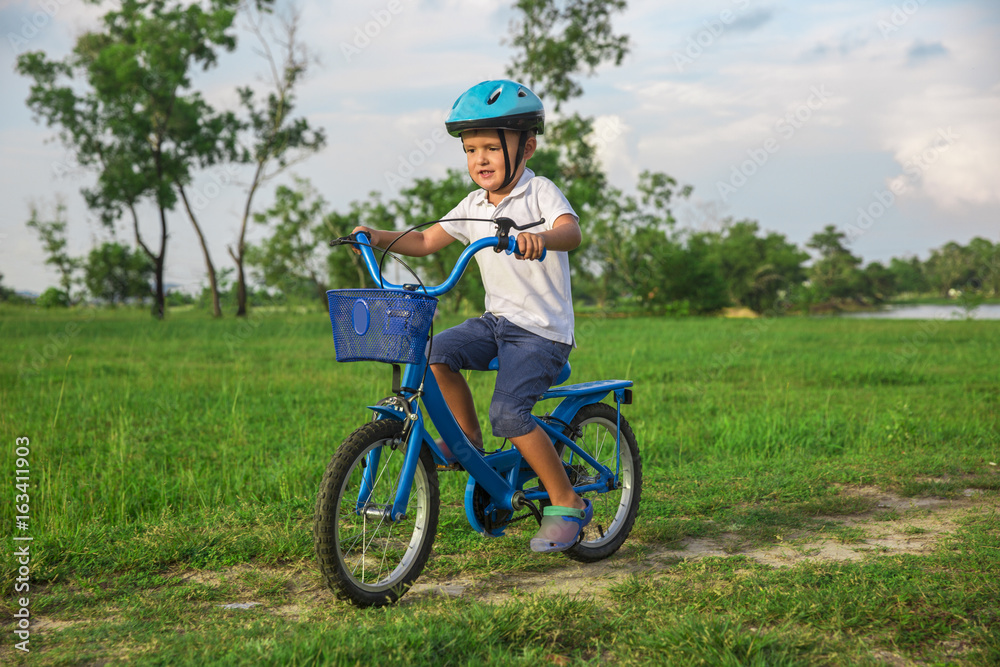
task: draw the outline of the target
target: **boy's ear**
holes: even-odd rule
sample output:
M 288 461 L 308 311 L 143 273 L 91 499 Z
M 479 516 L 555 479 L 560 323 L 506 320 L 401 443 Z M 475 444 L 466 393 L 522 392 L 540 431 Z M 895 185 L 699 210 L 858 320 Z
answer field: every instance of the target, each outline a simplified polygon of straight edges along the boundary
M 523 158 L 525 161 L 531 158 L 537 147 L 537 141 L 535 136 L 530 136 L 526 141 L 525 145 L 524 154 Z

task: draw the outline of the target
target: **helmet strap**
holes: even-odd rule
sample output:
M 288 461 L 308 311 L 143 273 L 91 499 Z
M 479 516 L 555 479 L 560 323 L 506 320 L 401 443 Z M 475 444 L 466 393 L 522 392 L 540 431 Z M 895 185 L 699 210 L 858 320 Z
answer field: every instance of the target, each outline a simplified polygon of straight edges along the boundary
M 501 185 L 498 189 L 502 189 L 510 184 L 517 172 L 517 170 L 524 155 L 528 133 L 522 130 L 519 134 L 518 146 L 515 160 L 512 167 L 507 146 L 505 133 L 505 129 L 497 129 L 501 145 L 503 150 L 505 163 L 505 178 Z

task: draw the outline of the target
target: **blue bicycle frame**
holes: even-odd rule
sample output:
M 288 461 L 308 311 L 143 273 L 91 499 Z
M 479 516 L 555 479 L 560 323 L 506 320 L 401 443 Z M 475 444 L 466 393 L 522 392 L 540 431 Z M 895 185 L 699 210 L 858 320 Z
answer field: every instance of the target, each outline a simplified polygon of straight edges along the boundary
M 421 448 L 428 447 L 440 467 L 457 464 L 470 474 L 465 496 L 466 516 L 473 528 L 482 534 L 503 535 L 503 528 L 489 532 L 476 515 L 472 495 L 477 484 L 488 493 L 492 501 L 487 511 L 515 511 L 525 507 L 526 502 L 547 499 L 547 493 L 541 490 L 523 491 L 524 484 L 537 476 L 523 464 L 521 454 L 514 447 L 482 456 L 462 430 L 444 399 L 433 373 L 426 371 L 424 363 L 404 365 L 399 396 L 379 405 L 367 406 L 381 419 L 396 419 L 408 425 L 404 431 L 407 444 L 402 474 L 394 502 L 386 518 L 396 522 L 406 515 L 408 499 Z M 578 493 L 611 491 L 619 486 L 619 469 L 612 470 L 595 460 L 562 432 L 582 407 L 600 402 L 613 391 L 620 425 L 622 403 L 630 403 L 631 380 L 606 380 L 556 387 L 544 393 L 539 400 L 562 398 L 555 410 L 544 418 L 532 417 L 554 442 L 566 447 L 599 472 L 599 476 L 575 487 Z M 516 239 L 485 238 L 474 241 L 463 251 L 450 275 L 441 285 L 430 287 L 394 284 L 385 280 L 366 236 L 359 232 L 357 239 L 363 260 L 375 283 L 387 290 L 418 290 L 430 296 L 439 296 L 454 288 L 475 253 L 487 248 L 497 248 L 506 241 L 508 255 L 516 251 Z M 365 511 L 374 481 L 366 477 L 378 469 L 378 459 L 370 460 L 357 502 L 358 512 Z M 417 399 L 422 401 L 427 414 L 451 452 L 450 457 L 445 454 L 426 430 L 424 416 Z M 621 432 L 616 428 L 615 461 L 620 460 Z M 368 455 L 375 458 L 380 453 L 376 450 Z

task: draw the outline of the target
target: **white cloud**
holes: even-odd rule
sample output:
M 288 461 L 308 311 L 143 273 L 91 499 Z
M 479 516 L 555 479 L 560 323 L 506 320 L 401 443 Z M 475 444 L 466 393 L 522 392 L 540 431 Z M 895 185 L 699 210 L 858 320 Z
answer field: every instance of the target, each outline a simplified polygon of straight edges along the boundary
M 631 129 L 621 116 L 613 114 L 596 116 L 593 122 L 593 133 L 591 139 L 597 159 L 604 169 L 606 173 L 627 174 L 630 179 L 635 179 L 639 172 L 635 168 L 635 162 L 630 149 L 630 137 Z
M 1000 152 L 1000 89 L 986 95 L 963 87 L 943 87 L 930 89 L 900 100 L 896 122 L 885 128 L 885 144 L 900 167 L 905 184 L 916 194 L 923 195 L 942 208 L 949 210 L 961 209 L 966 204 L 987 205 L 1000 203 L 1000 193 L 995 186 L 1000 176 L 997 156 Z

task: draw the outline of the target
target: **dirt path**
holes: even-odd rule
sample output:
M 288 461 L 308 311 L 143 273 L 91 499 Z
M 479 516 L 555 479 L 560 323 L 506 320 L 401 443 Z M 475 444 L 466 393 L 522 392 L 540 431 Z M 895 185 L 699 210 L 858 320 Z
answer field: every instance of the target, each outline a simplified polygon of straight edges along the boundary
M 425 573 L 398 604 L 407 604 L 432 596 L 468 597 L 487 602 L 505 603 L 513 592 L 598 595 L 631 575 L 657 575 L 686 560 L 742 555 L 774 568 L 812 561 L 856 561 L 870 554 L 926 554 L 958 528 L 960 520 L 971 512 L 1000 510 L 1000 498 L 971 490 L 958 499 L 904 498 L 872 488 L 851 488 L 851 493 L 873 499 L 876 505 L 870 512 L 845 516 L 813 517 L 827 526 L 822 530 L 798 530 L 782 536 L 778 542 L 757 546 L 745 546 L 738 535 L 725 533 L 710 539 L 687 538 L 671 548 L 631 541 L 614 557 L 598 563 L 582 564 L 562 558 L 553 568 L 541 573 L 506 574 L 502 577 L 484 575 L 435 579 Z M 330 605 L 335 596 L 322 585 L 313 563 L 305 562 L 292 566 L 261 566 L 246 564 L 220 570 L 177 569 L 168 574 L 209 586 L 240 584 L 263 576 L 282 581 L 294 603 L 279 606 L 263 605 L 273 613 L 294 621 L 314 607 Z M 250 608 L 263 604 L 255 601 L 249 585 L 242 593 L 236 592 L 229 604 L 237 608 Z M 56 630 L 82 621 L 62 621 L 39 616 L 34 620 L 34 630 Z
M 441 578 L 424 575 L 397 604 L 408 605 L 424 599 L 443 596 L 500 604 L 510 601 L 513 592 L 597 596 L 632 575 L 652 577 L 664 575 L 683 561 L 741 555 L 773 568 L 786 567 L 808 562 L 858 561 L 872 554 L 926 554 L 957 531 L 963 518 L 975 512 L 1000 512 L 1000 497 L 969 489 L 959 498 L 905 498 L 870 487 L 844 490 L 872 501 L 871 511 L 843 516 L 813 517 L 812 528 L 788 532 L 772 543 L 750 546 L 741 535 L 723 533 L 714 538 L 685 539 L 671 548 L 630 540 L 616 556 L 601 562 L 583 565 L 560 557 L 546 572 L 505 573 L 502 577 L 482 575 Z M 335 604 L 333 594 L 322 585 L 314 563 L 306 561 L 293 565 L 275 566 L 240 565 L 222 570 L 176 569 L 168 574 L 211 587 L 226 586 L 230 593 L 226 599 L 212 605 L 230 609 L 250 609 L 261 606 L 269 613 L 292 622 L 307 618 L 313 610 Z M 255 600 L 254 592 L 263 578 L 284 587 L 290 603 L 277 605 Z M 32 631 L 47 634 L 91 622 L 95 619 L 62 620 L 38 616 L 33 619 Z M 911 664 L 906 660 L 885 650 L 871 654 L 877 661 L 893 665 Z M 0 663 L 7 659 L 12 651 L 0 646 Z
M 658 573 L 684 560 L 742 555 L 772 567 L 783 567 L 811 561 L 858 561 L 871 554 L 927 554 L 943 539 L 953 533 L 962 517 L 985 508 L 1000 509 L 998 498 L 983 498 L 980 491 L 969 490 L 959 499 L 923 498 L 903 498 L 872 487 L 852 488 L 852 493 L 877 500 L 877 504 L 871 512 L 847 516 L 822 516 L 815 519 L 840 526 L 843 530 L 820 534 L 813 530 L 798 530 L 783 536 L 774 544 L 743 548 L 737 535 L 725 534 L 709 539 L 684 539 L 678 548 L 667 549 L 654 547 L 637 557 L 615 558 L 592 564 L 581 564 L 566 560 L 564 566 L 539 574 L 506 575 L 501 579 L 456 578 L 437 581 L 422 577 L 404 599 L 431 595 L 470 596 L 487 601 L 504 601 L 512 591 L 584 594 L 595 595 L 635 574 Z

